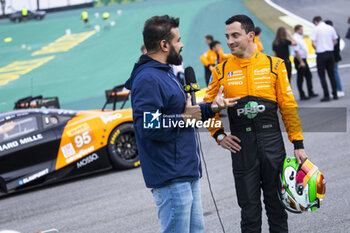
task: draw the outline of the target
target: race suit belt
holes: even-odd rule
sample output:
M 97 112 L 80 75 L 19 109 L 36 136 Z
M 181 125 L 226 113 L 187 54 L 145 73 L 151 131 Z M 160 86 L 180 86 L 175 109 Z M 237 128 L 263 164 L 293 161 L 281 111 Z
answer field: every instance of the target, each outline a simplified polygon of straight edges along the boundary
M 231 132 L 280 132 L 280 127 L 278 123 L 279 122 L 275 123 L 270 122 L 268 123 L 254 122 L 256 123 L 246 124 L 231 124 L 231 128 L 230 126 Z

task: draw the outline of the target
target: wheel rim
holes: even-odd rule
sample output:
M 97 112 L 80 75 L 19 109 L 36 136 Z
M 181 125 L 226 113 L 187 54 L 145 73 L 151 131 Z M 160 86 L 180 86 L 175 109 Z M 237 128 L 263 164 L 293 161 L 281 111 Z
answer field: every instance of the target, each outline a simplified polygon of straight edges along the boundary
M 125 133 L 121 135 L 120 135 L 114 146 L 113 151 L 115 154 L 121 158 L 126 161 L 132 161 L 136 159 L 137 159 L 137 150 L 136 141 L 134 135 L 131 133 Z

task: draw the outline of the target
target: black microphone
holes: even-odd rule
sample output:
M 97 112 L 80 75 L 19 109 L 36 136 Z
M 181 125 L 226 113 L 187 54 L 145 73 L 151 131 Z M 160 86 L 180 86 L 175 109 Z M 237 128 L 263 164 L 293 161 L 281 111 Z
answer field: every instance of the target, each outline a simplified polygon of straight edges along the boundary
M 185 68 L 185 79 L 186 83 L 185 90 L 186 93 L 190 93 L 192 98 L 191 99 L 192 105 L 196 105 L 196 101 L 195 92 L 199 90 L 200 89 L 199 84 L 196 83 L 196 80 L 195 73 L 192 67 L 190 66 Z

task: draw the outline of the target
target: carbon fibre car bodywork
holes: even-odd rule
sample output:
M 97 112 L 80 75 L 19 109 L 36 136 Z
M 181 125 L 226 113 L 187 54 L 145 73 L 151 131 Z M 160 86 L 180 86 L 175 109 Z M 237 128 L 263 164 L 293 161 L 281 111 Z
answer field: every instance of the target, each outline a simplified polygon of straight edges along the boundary
M 0 114 L 0 196 L 20 190 L 57 181 L 75 177 L 94 172 L 115 168 L 124 169 L 139 166 L 139 161 L 132 123 L 132 109 L 124 109 L 113 111 L 109 110 L 103 111 L 99 110 L 75 111 L 56 109 L 23 109 Z

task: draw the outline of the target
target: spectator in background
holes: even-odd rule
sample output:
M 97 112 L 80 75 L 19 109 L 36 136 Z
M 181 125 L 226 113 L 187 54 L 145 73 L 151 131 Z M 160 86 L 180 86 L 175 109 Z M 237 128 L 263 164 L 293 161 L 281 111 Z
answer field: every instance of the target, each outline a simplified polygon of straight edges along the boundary
M 334 57 L 335 61 L 334 68 L 334 74 L 337 86 L 337 93 L 338 97 L 343 97 L 345 94 L 342 88 L 342 84 L 340 75 L 338 69 L 338 62 L 342 60 L 342 59 L 340 55 L 340 37 L 338 33 L 337 32 L 338 40 L 337 38 L 337 43 L 338 44 L 334 45 Z M 333 22 L 330 20 L 326 20 L 325 23 L 333 27 Z
M 350 17 L 349 17 L 347 22 L 349 25 L 347 32 L 345 37 L 348 39 L 350 39 Z
M 283 59 L 285 62 L 286 67 L 288 75 L 289 83 L 291 80 L 291 70 L 292 72 L 291 62 L 289 58 L 290 55 L 289 50 L 289 46 L 292 45 L 296 45 L 296 43 L 294 40 L 290 31 L 283 27 L 279 27 L 277 30 L 276 36 L 274 40 L 272 45 L 273 51 L 274 56 L 276 56 Z M 291 39 L 292 40 L 287 39 L 287 35 Z
M 312 40 L 312 45 L 316 51 L 317 57 L 316 61 L 317 63 L 317 69 L 318 73 L 324 93 L 324 98 L 321 99 L 321 102 L 330 101 L 330 95 L 328 90 L 328 86 L 326 80 L 325 71 L 327 70 L 328 75 L 330 80 L 332 89 L 333 99 L 338 99 L 337 90 L 337 86 L 334 75 L 334 46 L 337 42 L 338 37 L 333 27 L 329 25 L 325 24 L 320 16 L 313 17 L 313 22 L 315 26 L 312 31 L 310 37 L 311 42 Z
M 219 41 L 214 41 L 209 44 L 210 48 L 207 52 L 202 55 L 200 59 L 201 61 L 208 70 L 209 74 L 208 76 L 206 72 L 205 79 L 207 85 L 208 85 L 212 70 L 214 66 L 224 61 L 230 57 L 231 55 L 227 54 L 229 55 L 224 54 L 223 50 Z
M 307 61 L 308 51 L 307 45 L 303 37 L 303 26 L 301 25 L 296 25 L 294 28 L 295 33 L 293 34 L 293 38 L 297 44 L 291 47 L 292 55 L 294 57 L 294 61 L 295 67 L 297 71 L 297 85 L 300 97 L 300 100 L 306 100 L 313 97 L 317 97 L 318 95 L 313 92 L 312 77 L 309 66 Z M 305 76 L 307 87 L 308 93 L 308 97 L 303 90 L 303 84 L 304 78 Z
M 255 47 L 259 50 L 257 51 L 263 52 L 263 45 L 260 39 L 262 32 L 261 28 L 259 27 L 255 27 L 254 31 L 255 33 L 254 43 Z

